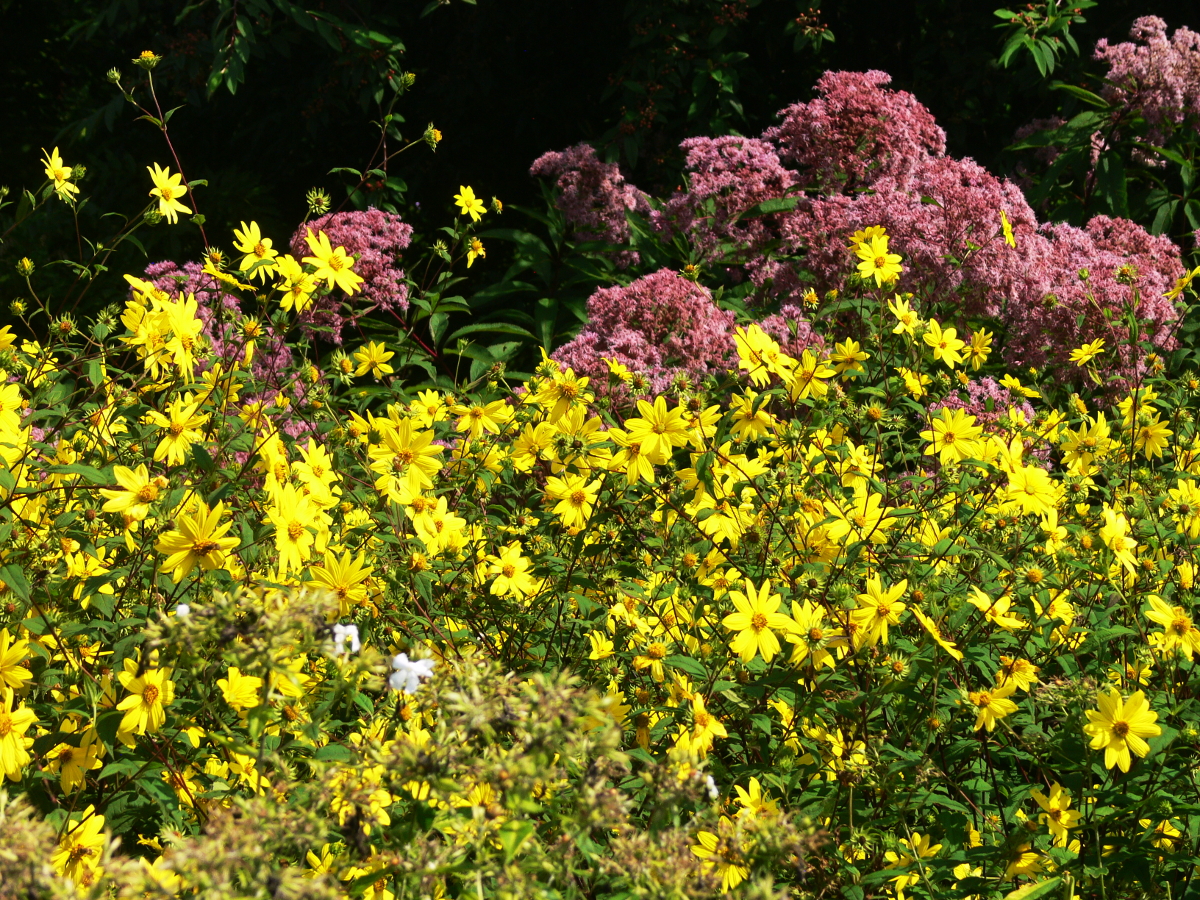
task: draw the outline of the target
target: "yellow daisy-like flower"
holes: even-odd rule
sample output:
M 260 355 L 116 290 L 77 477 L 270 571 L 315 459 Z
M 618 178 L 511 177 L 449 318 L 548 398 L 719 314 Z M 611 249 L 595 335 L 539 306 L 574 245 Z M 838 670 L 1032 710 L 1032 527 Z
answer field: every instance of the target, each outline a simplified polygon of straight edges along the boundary
M 878 288 L 886 283 L 890 284 L 897 280 L 902 271 L 900 255 L 889 252 L 887 235 L 879 235 L 857 245 L 856 252 L 861 261 L 858 264 L 859 273 L 864 281 L 874 279 Z
M 73 171 L 72 167 L 65 166 L 59 154 L 59 150 L 56 146 L 49 154 L 43 149 L 44 158 L 42 159 L 46 176 L 54 185 L 54 189 L 58 197 L 65 202 L 70 202 L 79 191 L 78 187 L 69 180 Z
M 1091 749 L 1105 751 L 1105 764 L 1107 768 L 1120 767 L 1123 772 L 1128 772 L 1131 762 L 1131 753 L 1143 758 L 1148 755 L 1150 748 L 1145 738 L 1161 735 L 1161 728 L 1155 723 L 1159 715 L 1151 710 L 1143 692 L 1139 690 L 1124 701 L 1115 687 L 1109 687 L 1107 691 L 1099 695 L 1097 699 L 1099 710 L 1085 710 L 1089 722 L 1083 729 L 1090 738 Z
M 169 170 L 160 166 L 156 163 L 153 167 L 146 167 L 155 186 L 149 192 L 150 196 L 158 198 L 159 202 L 158 212 L 172 225 L 178 222 L 178 213 L 192 214 L 192 210 L 180 202 L 178 198 L 186 195 L 188 189 L 182 182 L 182 173 L 171 174 Z
M 455 195 L 454 199 L 463 215 L 468 215 L 477 223 L 486 209 L 482 201 L 474 195 L 472 188 L 468 186 L 460 186 L 460 193 Z
M 317 280 L 324 280 L 331 289 L 336 287 L 351 295 L 358 291 L 364 279 L 353 271 L 354 260 L 341 246 L 333 248 L 327 235 L 322 231 L 315 237 L 309 228 L 306 237 L 306 242 L 313 255 L 303 258 L 302 262 L 314 265 L 316 269 L 312 276 Z
M 174 682 L 170 681 L 171 669 L 149 667 L 138 675 L 139 665 L 132 657 L 124 660 L 124 671 L 117 676 L 121 684 L 131 693 L 117 705 L 117 709 L 126 712 L 118 730 L 139 735 L 158 732 L 165 721 L 165 707 L 172 704 L 174 697 Z
M 194 510 L 179 516 L 174 529 L 163 534 L 155 544 L 157 552 L 168 555 L 162 569 L 173 574 L 174 581 L 178 583 L 197 566 L 209 571 L 225 567 L 225 554 L 240 544 L 240 538 L 226 534 L 232 526 L 232 521 L 221 523 L 225 509 L 223 503 L 219 502 L 210 510 L 205 503 L 199 502 Z
M 797 624 L 788 616 L 777 611 L 782 602 L 781 595 L 770 593 L 770 580 L 764 581 L 762 589 L 756 589 L 752 581 L 747 577 L 744 582 L 745 592 L 733 590 L 728 593 L 737 611 L 724 617 L 722 625 L 737 633 L 729 648 L 739 655 L 743 663 L 748 663 L 759 653 L 767 663 L 780 651 L 781 645 L 775 631 L 790 632 L 799 630 Z
M 36 716 L 32 711 L 15 702 L 13 688 L 5 686 L 0 701 L 0 773 L 12 781 L 20 781 L 24 767 L 31 761 L 27 749 L 32 744 L 32 738 L 25 738 L 25 732 L 36 722 Z

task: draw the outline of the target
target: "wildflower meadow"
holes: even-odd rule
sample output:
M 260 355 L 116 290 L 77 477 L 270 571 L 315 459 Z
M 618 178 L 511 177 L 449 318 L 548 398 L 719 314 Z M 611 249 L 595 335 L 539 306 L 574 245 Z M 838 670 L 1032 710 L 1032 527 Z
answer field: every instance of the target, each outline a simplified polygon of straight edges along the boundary
M 528 164 L 544 204 L 514 209 L 482 183 L 460 184 L 433 210 L 380 201 L 406 163 L 453 140 L 436 125 L 380 118 L 381 162 L 348 171 L 351 203 L 314 187 L 302 218 L 273 231 L 249 198 L 228 230 L 204 215 L 208 176 L 188 167 L 155 79 L 163 55 L 147 50 L 107 78 L 115 97 L 158 142 L 138 174 L 141 206 L 85 217 L 93 160 L 51 142 L 26 165 L 40 180 L 0 198 L 0 247 L 16 255 L 0 358 L 0 898 L 367 898 L 371 900 L 700 900 L 704 899 L 1179 900 L 1200 896 L 1200 424 L 1196 163 L 1200 142 L 1200 34 L 1143 16 L 1124 41 L 1083 48 L 1105 83 L 1064 87 L 1064 115 L 1024 127 L 1012 141 L 1021 163 L 1004 176 L 952 151 L 935 114 L 882 70 L 829 70 L 761 132 L 688 135 L 673 187 L 639 188 L 617 153 L 593 142 L 548 151 Z M 1049 78 L 1081 9 L 1018 23 L 1003 47 Z M 70 256 L 43 256 L 40 227 L 67 229 Z M 145 251 L 166 233 L 181 249 L 169 259 Z M 421 84 L 392 71 L 394 100 Z

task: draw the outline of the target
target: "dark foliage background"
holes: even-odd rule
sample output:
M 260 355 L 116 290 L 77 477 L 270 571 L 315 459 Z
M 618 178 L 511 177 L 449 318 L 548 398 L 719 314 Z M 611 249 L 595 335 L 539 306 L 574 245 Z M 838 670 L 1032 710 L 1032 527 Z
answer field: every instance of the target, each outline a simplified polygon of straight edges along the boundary
M 387 73 L 389 42 L 403 45 L 394 55 L 400 69 L 417 75 L 415 85 L 396 105 L 405 139 L 415 138 L 432 121 L 446 136 L 436 154 L 419 144 L 393 162 L 391 170 L 407 183 L 405 215 L 420 228 L 445 223 L 458 184 L 517 205 L 540 202 L 527 167 L 540 153 L 588 140 L 625 164 L 634 182 L 650 190 L 672 187 L 680 175 L 679 141 L 694 134 L 759 133 L 787 103 L 810 98 L 813 82 L 824 69 L 883 69 L 930 108 L 949 135 L 949 150 L 1003 172 L 1003 151 L 1017 125 L 1053 111 L 1061 101 L 1027 58 L 1008 70 L 995 63 L 1002 38 L 991 3 L 950 0 L 904 0 L 869 10 L 860 3 L 826 3 L 817 13 L 806 0 L 653 0 L 624 4 L 586 0 L 479 0 L 478 4 L 323 0 L 302 4 L 213 0 L 188 5 L 162 0 L 0 0 L 0 182 L 18 191 L 41 183 L 40 149 L 58 145 L 69 164 L 87 164 L 85 220 L 111 209 L 136 209 L 146 200 L 145 165 L 170 159 L 161 138 L 104 78 L 108 68 L 120 68 L 128 84 L 141 75 L 129 62 L 143 48 L 165 55 L 155 75 L 164 106 L 183 105 L 169 124 L 189 177 L 209 180 L 197 199 L 213 241 L 228 246 L 231 227 L 253 218 L 281 244 L 303 215 L 305 190 L 322 185 L 341 203 L 348 176 L 327 174 L 333 166 L 366 167 L 378 142 L 376 90 Z M 1084 54 L 1066 58 L 1056 77 L 1087 84 L 1092 46 L 1099 37 L 1122 40 L 1136 15 L 1161 14 L 1172 25 L 1200 25 L 1190 4 L 1136 0 L 1103 0 L 1073 32 Z M 21 256 L 46 259 L 62 253 L 64 207 L 15 231 L 0 248 L 0 300 L 18 290 L 11 263 Z M 195 256 L 199 237 L 190 226 L 152 231 L 146 246 L 152 258 Z M 239 51 L 244 48 L 244 71 L 210 82 L 216 55 Z M 792 22 L 809 13 L 836 41 L 801 41 Z M 137 267 L 140 255 L 132 247 L 114 266 Z

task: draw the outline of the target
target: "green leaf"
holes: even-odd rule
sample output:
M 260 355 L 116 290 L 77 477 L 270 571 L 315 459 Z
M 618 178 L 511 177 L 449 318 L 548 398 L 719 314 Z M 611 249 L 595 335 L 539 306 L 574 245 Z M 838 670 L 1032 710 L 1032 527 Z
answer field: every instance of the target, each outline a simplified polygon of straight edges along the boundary
M 1023 886 L 1007 894 L 1003 900 L 1037 900 L 1050 894 L 1061 884 L 1062 878 L 1058 876 L 1043 882 Z
M 26 579 L 22 570 L 13 563 L 0 569 L 0 579 L 23 601 L 27 603 L 31 601 L 31 591 L 29 583 Z
M 704 679 L 708 677 L 705 669 L 698 661 L 688 656 L 680 655 L 672 655 L 663 659 L 663 664 L 678 669 L 696 678 Z
M 735 221 L 748 218 L 752 218 L 776 213 L 794 210 L 800 201 L 800 197 L 793 197 L 772 198 L 753 205 L 736 217 Z
M 1097 94 L 1078 86 L 1056 81 L 1050 84 L 1051 89 L 1060 90 L 1067 92 L 1086 103 L 1093 106 L 1103 109 L 1109 108 L 1109 103 Z
M 498 831 L 498 837 L 504 850 L 506 864 L 511 863 L 522 846 L 535 830 L 534 824 L 526 820 L 508 820 Z

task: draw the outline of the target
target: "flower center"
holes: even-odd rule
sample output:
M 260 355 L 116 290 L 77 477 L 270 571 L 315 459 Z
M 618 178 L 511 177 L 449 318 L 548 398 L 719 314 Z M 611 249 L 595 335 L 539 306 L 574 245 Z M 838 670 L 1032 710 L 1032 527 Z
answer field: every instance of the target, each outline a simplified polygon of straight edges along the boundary
M 171 422 L 168 428 L 169 434 L 173 437 L 179 437 L 185 429 L 184 423 L 175 422 Z
M 647 654 L 650 659 L 657 660 L 663 659 L 667 653 L 666 647 L 662 643 L 656 642 L 650 645 L 647 651 Z
M 139 489 L 136 495 L 137 500 L 142 503 L 149 503 L 157 499 L 158 489 L 154 484 L 147 484 Z
M 151 685 L 146 685 L 142 693 L 144 703 L 148 705 L 152 705 L 158 701 L 160 694 L 158 687 Z
M 751 627 L 756 631 L 761 631 L 767 628 L 767 624 L 768 624 L 766 615 L 760 612 L 756 612 L 752 617 L 751 622 Z
M 206 556 L 219 548 L 218 542 L 210 540 L 198 540 L 193 543 L 192 554 L 199 556 Z
M 332 254 L 327 262 L 327 266 L 332 270 L 336 272 L 341 270 L 344 266 L 344 261 L 341 256 L 337 254 Z
M 1127 722 L 1118 720 L 1113 723 L 1111 727 L 1112 734 L 1116 737 L 1120 738 L 1124 738 L 1130 733 L 1130 726 Z
M 0 739 L 7 737 L 13 730 L 12 717 L 7 713 L 0 712 Z
M 571 494 L 570 499 L 571 504 L 580 509 L 587 501 L 587 496 L 585 492 L 581 490 L 577 490 Z
M 293 521 L 288 524 L 288 538 L 295 542 L 303 532 L 305 528 L 298 522 Z

